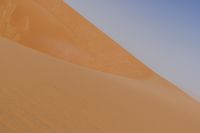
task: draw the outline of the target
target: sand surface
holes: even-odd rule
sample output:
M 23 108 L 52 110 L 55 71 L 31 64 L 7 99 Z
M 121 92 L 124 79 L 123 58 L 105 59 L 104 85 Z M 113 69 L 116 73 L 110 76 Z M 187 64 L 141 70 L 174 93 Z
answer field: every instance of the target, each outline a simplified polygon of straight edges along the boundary
M 5 133 L 200 133 L 200 104 L 191 97 L 184 93 L 180 89 L 161 77 L 127 52 L 111 39 L 67 5 L 61 0 L 0 0 L 0 87 L 0 132 Z
M 200 107 L 198 103 L 186 95 L 178 91 L 166 91 L 171 89 L 166 85 L 164 90 L 158 85 L 152 84 L 151 80 L 136 80 L 124 78 L 87 69 L 51 57 L 19 45 L 4 39 L 0 39 L 0 59 L 1 63 L 0 72 L 1 74 L 0 79 L 1 83 L 0 88 L 0 132 L 5 133 L 62 133 L 66 132 L 73 133 L 131 133 L 135 132 L 140 133 L 196 133 L 200 132 Z
M 115 42 L 98 29 L 88 21 L 71 8 L 65 3 L 61 0 L 0 0 L 0 36 L 4 37 L 19 43 L 26 46 L 40 51 L 50 55 L 84 67 L 100 71 L 134 79 L 157 79 L 161 84 L 161 85 L 165 84 L 173 86 L 172 84 L 167 81 L 151 70 L 138 60 L 123 49 Z
M 101 71 L 115 74 L 132 78 L 145 79 L 150 77 L 154 75 L 154 73 L 140 62 L 128 53 L 112 40 L 85 19 L 66 4 L 60 0 L 0 0 L 0 14 L 1 22 L 0 35 L 13 40 L 29 47 L 36 49 L 54 56 L 68 61 L 72 63 L 78 64 L 83 66 Z

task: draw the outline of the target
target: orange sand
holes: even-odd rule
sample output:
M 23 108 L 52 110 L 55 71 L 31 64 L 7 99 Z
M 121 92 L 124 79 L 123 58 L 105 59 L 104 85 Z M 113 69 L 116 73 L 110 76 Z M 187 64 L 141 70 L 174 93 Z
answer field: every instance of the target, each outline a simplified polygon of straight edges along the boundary
M 180 133 L 200 133 L 200 104 L 196 101 L 184 93 L 178 88 L 159 76 L 128 53 L 112 40 L 68 6 L 61 0 L 0 0 L 0 37 L 0 57 L 0 102 L 0 132 L 5 133 L 109 133 Z
M 1 83 L 0 88 L 0 96 L 1 100 L 0 109 L 0 132 L 5 133 L 93 133 L 146 133 L 196 133 L 200 132 L 200 107 L 198 103 L 182 93 L 174 91 L 168 91 L 172 88 L 165 86 L 166 90 L 160 87 L 156 84 L 152 84 L 151 80 L 132 80 L 98 72 L 82 68 L 37 52 L 0 38 L 0 59 L 1 63 L 0 72 L 1 74 L 0 79 Z
M 101 71 L 120 75 L 132 78 L 145 79 L 150 77 L 154 75 L 154 73 L 120 47 L 112 40 L 82 17 L 72 9 L 63 2 L 59 0 L 0 0 L 0 12 L 4 12 L 4 15 L 0 13 L 0 17 L 4 16 L 1 22 L 4 28 L 0 28 L 1 35 L 5 37 L 13 40 L 27 46 L 66 60 L 70 62 Z

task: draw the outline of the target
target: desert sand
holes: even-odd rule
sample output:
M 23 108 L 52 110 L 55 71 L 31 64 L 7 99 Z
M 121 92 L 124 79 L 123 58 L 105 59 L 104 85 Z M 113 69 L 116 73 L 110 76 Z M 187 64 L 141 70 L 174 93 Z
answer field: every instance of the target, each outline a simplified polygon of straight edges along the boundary
M 200 104 L 177 87 L 161 77 L 123 49 L 115 42 L 98 29 L 61 0 L 0 0 L 0 95 L 0 132 L 5 133 L 110 133 L 200 133 Z
M 62 59 L 64 59 L 70 62 L 101 71 L 115 74 L 132 78 L 146 79 L 154 75 L 154 73 L 135 58 L 123 49 L 116 43 L 99 30 L 71 8 L 64 3 L 60 0 L 0 0 L 0 17 L 3 18 L 1 22 L 0 34 L 4 37 L 8 38 L 27 46 L 41 51 Z
M 172 89 L 166 86 L 164 89 L 155 84 L 152 84 L 151 80 L 133 80 L 99 72 L 77 66 L 24 47 L 4 39 L 0 39 L 0 59 L 1 63 L 0 72 L 1 74 L 0 79 L 1 83 L 0 90 L 0 96 L 1 100 L 0 109 L 0 132 L 5 133 L 40 133 L 62 133 L 66 132 L 75 133 L 131 133 L 135 132 L 140 133 L 198 133 L 200 129 L 199 125 L 200 121 L 200 107 L 198 103 L 188 96 L 176 91 L 167 91 Z

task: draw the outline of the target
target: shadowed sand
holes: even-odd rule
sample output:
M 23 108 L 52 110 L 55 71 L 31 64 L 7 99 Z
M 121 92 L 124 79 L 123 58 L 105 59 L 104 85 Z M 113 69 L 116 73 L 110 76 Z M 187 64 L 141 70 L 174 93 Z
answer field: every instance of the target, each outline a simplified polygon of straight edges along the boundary
M 200 107 L 198 103 L 183 93 L 166 85 L 161 87 L 158 82 L 156 84 L 150 80 L 132 80 L 83 68 L 42 54 L 4 39 L 0 39 L 0 59 L 1 63 L 0 72 L 1 74 L 0 79 L 1 83 L 0 88 L 0 132 L 5 133 L 61 133 L 65 132 L 74 133 L 131 133 L 135 132 L 140 133 L 196 133 L 200 132 Z

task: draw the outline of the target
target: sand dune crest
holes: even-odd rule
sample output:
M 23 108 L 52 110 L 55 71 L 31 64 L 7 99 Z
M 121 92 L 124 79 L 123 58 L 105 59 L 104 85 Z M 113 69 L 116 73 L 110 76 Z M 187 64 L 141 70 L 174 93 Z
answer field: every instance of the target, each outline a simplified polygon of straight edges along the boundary
M 61 0 L 0 0 L 0 72 L 0 132 L 5 133 L 135 133 L 200 133 L 200 104 L 177 87 L 161 77 L 127 52 L 111 39 L 80 15 L 67 5 Z
M 15 6 L 15 10 L 8 9 L 12 11 L 12 15 L 9 14 L 7 18 L 9 18 L 9 23 L 2 21 L 2 25 L 9 24 L 12 30 L 12 34 L 7 35 L 7 32 L 0 29 L 1 36 L 8 38 L 18 42 L 24 45 L 38 50 L 68 61 L 72 63 L 77 64 L 100 71 L 106 72 L 127 77 L 131 78 L 146 79 L 156 75 L 153 72 L 123 49 L 119 45 L 90 23 L 80 15 L 62 1 L 58 0 L 12 0 L 12 4 L 16 5 Z M 1 6 L 0 10 L 6 11 L 5 7 L 9 1 L 5 0 L 0 1 Z M 73 47 L 74 50 L 69 50 L 69 46 L 71 48 Z M 82 51 L 82 54 L 78 52 L 76 51 Z M 4 17 L 2 20 L 6 20 Z

